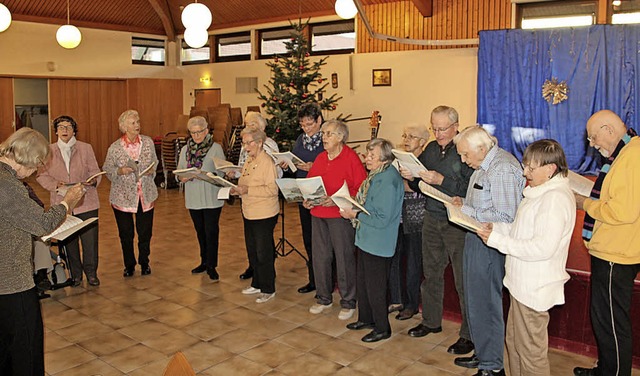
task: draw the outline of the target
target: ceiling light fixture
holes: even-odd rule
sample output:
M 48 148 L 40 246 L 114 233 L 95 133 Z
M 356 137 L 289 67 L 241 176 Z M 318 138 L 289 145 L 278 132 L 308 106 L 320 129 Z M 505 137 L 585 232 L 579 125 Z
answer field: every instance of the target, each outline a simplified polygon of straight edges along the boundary
M 212 22 L 212 16 L 211 12 L 207 6 L 201 3 L 197 3 L 197 0 L 195 2 L 187 5 L 183 10 L 181 16 L 181 20 L 183 24 L 186 29 L 193 28 L 199 29 L 203 29 L 207 30 Z
M 617 7 L 621 5 L 621 0 L 613 0 L 612 3 L 612 5 Z
M 205 29 L 191 28 L 187 28 L 184 33 L 184 40 L 189 47 L 197 49 L 205 46 L 208 40 L 209 36 L 208 31 Z
M 10 25 L 12 20 L 11 12 L 9 10 L 4 4 L 0 3 L 0 32 L 4 32 Z
M 335 5 L 335 11 L 338 16 L 343 19 L 351 19 L 356 16 L 358 12 L 353 0 L 336 0 Z
M 58 44 L 62 47 L 68 49 L 74 49 L 81 43 L 82 37 L 80 30 L 76 27 L 70 24 L 69 0 L 67 0 L 67 24 L 62 26 L 57 30 L 56 37 Z

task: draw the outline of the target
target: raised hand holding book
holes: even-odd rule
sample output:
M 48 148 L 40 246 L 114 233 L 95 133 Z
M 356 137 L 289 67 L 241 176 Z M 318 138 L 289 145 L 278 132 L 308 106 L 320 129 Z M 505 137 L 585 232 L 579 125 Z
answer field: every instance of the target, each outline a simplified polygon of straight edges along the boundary
M 104 174 L 106 174 L 106 171 L 101 171 L 93 175 L 86 179 L 84 183 L 86 184 L 90 184 L 91 182 L 91 181 Z
M 569 170 L 567 178 L 568 177 L 570 188 L 575 192 L 583 196 L 588 197 L 590 196 L 594 183 L 594 182 L 587 178 L 574 172 Z
M 287 201 L 294 202 L 300 202 L 306 199 L 312 206 L 320 206 L 327 194 L 321 177 L 313 177 L 311 178 L 307 178 L 293 179 L 289 178 L 281 179 L 276 179 L 276 183 Z
M 334 202 L 341 210 L 346 209 L 351 209 L 355 211 L 359 211 L 363 212 L 368 215 L 371 215 L 364 207 L 351 197 L 346 180 L 339 190 L 334 193 L 331 198 Z
M 50 239 L 63 240 L 72 235 L 81 229 L 90 224 L 98 220 L 97 216 L 83 221 L 79 218 L 69 215 L 62 224 L 51 233 L 40 238 L 45 242 Z
M 226 160 L 220 158 L 214 157 L 212 157 L 214 164 L 216 170 L 224 170 L 225 172 L 230 171 L 241 171 L 242 167 L 240 166 L 234 165 L 230 162 Z
M 475 219 L 463 213 L 460 207 L 454 206 L 453 204 L 445 203 L 445 208 L 446 206 L 449 221 L 454 223 L 472 232 L 476 232 L 482 228 L 482 224 Z
M 184 178 L 189 179 L 195 178 L 198 175 L 202 173 L 201 170 L 195 167 L 190 168 L 174 170 L 173 169 L 172 173 L 182 179 Z
M 392 149 L 392 152 L 396 158 L 400 166 L 407 169 L 411 172 L 413 177 L 420 177 L 419 173 L 422 171 L 428 171 L 424 166 L 413 153 L 404 151 L 397 149 Z
M 301 164 L 306 163 L 290 151 L 287 152 L 268 152 L 274 160 L 276 164 L 281 164 L 279 163 L 285 162 L 289 168 L 292 172 L 296 172 L 297 170 L 296 164 Z
M 138 173 L 137 175 L 138 179 L 143 176 L 151 172 L 156 165 L 156 162 L 153 162 L 143 170 Z
M 236 185 L 228 181 L 223 178 L 216 175 L 210 172 L 202 172 L 196 176 L 195 177 L 200 180 L 202 180 L 215 185 L 219 187 L 226 187 L 230 188 L 232 187 L 236 187 Z
M 445 204 L 453 204 L 453 198 L 441 192 L 432 186 L 428 184 L 421 180 L 418 185 L 422 193 L 441 202 Z

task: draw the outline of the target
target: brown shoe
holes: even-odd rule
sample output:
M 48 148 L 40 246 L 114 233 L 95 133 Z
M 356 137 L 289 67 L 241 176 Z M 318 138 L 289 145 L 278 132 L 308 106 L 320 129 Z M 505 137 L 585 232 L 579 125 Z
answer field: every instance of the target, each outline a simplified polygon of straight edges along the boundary
M 400 320 L 406 320 L 411 318 L 416 314 L 419 312 L 416 310 L 408 309 L 404 309 L 397 314 L 399 315 L 396 315 L 395 319 Z

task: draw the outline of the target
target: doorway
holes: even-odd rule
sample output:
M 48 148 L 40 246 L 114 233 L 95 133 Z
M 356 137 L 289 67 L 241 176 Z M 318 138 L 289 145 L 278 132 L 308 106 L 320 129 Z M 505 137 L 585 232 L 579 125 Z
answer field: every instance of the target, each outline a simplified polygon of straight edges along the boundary
M 47 140 L 51 141 L 50 134 L 48 103 L 48 79 L 31 79 L 15 78 L 14 83 L 15 128 L 17 130 L 23 127 L 29 127 L 41 133 Z
M 218 107 L 221 103 L 221 89 L 217 88 L 218 89 L 195 89 L 195 103 L 194 107 L 199 108 Z

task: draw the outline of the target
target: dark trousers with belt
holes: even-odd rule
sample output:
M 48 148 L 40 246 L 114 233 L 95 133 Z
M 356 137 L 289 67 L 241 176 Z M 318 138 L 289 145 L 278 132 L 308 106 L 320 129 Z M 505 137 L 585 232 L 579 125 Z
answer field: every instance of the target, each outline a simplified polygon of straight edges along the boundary
M 90 225 L 82 229 L 76 234 L 65 240 L 64 243 L 69 261 L 69 266 L 73 280 L 83 280 L 83 272 L 88 277 L 93 277 L 97 276 L 98 258 L 98 237 L 99 233 L 98 224 L 98 220 Z M 98 216 L 98 209 L 74 215 L 80 219 L 84 220 Z M 80 257 L 80 239 L 82 246 L 82 260 Z
M 123 253 L 124 264 L 127 269 L 131 269 L 135 268 L 136 263 L 146 267 L 149 263 L 150 245 L 152 235 L 154 208 L 144 213 L 141 204 L 139 202 L 137 213 L 130 213 L 121 211 L 117 209 L 113 208 Z M 134 253 L 134 226 L 138 236 L 138 251 L 139 253 L 137 263 Z M 135 216 L 135 225 L 134 222 L 134 214 Z
M 480 361 L 478 368 L 482 370 L 499 370 L 504 368 L 504 346 L 505 330 L 503 314 L 502 298 L 503 280 L 505 273 L 505 256 L 496 250 L 485 245 L 475 233 L 467 233 L 465 241 L 463 272 L 464 292 L 469 327 L 476 355 Z
M 298 204 L 300 221 L 302 230 L 303 241 L 307 256 L 308 261 L 307 262 L 308 273 L 309 279 L 309 283 L 315 284 L 313 265 L 312 242 L 312 217 L 309 209 L 304 208 L 302 204 Z
M 591 256 L 591 302 L 590 311 L 593 330 L 598 346 L 598 364 L 597 369 L 598 375 L 627 376 L 631 375 L 632 365 L 632 343 L 631 308 L 635 277 L 640 270 L 640 264 L 632 264 L 628 265 L 618 264 Z
M 395 304 L 403 304 L 404 308 L 412 311 L 417 312 L 420 301 L 420 286 L 422 275 L 422 236 L 421 232 L 405 234 L 401 223 L 399 230 L 396 251 L 391 261 L 389 277 L 389 287 L 390 303 Z
M 263 219 L 251 220 L 243 217 L 244 222 L 245 242 L 250 264 L 254 272 L 251 286 L 261 290 L 261 292 L 270 294 L 275 292 L 275 245 L 273 237 L 273 232 L 277 222 L 278 214 L 272 217 Z
M 388 319 L 386 286 L 387 287 L 389 269 L 391 264 L 391 258 L 378 256 L 368 253 L 357 248 L 357 280 L 356 285 L 358 304 L 358 321 L 365 323 L 375 323 L 375 332 L 391 332 L 391 327 Z
M 196 209 L 188 209 L 195 228 L 199 244 L 200 252 L 201 264 L 206 265 L 207 269 L 216 268 L 218 263 L 219 237 L 219 218 L 223 207 L 218 208 Z
M 43 325 L 40 305 L 35 287 L 29 290 L 14 294 L 0 295 L 0 375 L 24 376 L 45 375 L 44 364 L 44 344 Z

